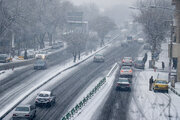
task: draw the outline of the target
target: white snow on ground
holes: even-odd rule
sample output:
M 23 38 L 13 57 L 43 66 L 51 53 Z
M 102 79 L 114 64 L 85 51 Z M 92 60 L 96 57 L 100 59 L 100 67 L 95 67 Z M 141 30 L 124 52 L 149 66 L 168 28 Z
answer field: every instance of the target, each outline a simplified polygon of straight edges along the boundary
M 13 70 L 12 69 L 0 71 L 0 73 L 2 72 L 4 73 L 0 74 L 0 81 L 4 79 L 10 75 L 15 73 L 15 72 L 25 68 L 29 66 L 28 64 L 28 66 L 24 66 L 16 68 Z
M 108 97 L 108 96 L 113 85 L 114 79 L 115 81 L 115 76 L 117 68 L 116 69 L 113 73 L 112 76 L 108 77 L 106 77 L 106 82 L 99 90 L 91 99 L 85 106 L 86 107 L 82 108 L 82 111 L 80 111 L 79 115 L 78 115 L 71 119 L 78 120 L 93 120 L 94 115 L 97 114 L 98 111 L 97 111 L 99 107 L 103 106 L 103 105 Z M 87 95 L 89 91 L 86 92 L 82 93 Z M 103 79 L 103 76 L 102 77 Z
M 163 44 L 162 47 L 163 50 L 160 55 L 159 60 L 160 61 L 156 62 L 156 66 L 160 69 L 162 69 L 161 63 L 163 61 L 164 61 L 166 66 L 164 73 L 162 70 L 160 71 L 162 72 L 155 72 L 151 69 L 148 68 L 148 61 L 146 64 L 146 69 L 143 71 L 137 71 L 136 74 L 136 80 L 134 84 L 134 88 L 132 96 L 132 99 L 129 108 L 128 114 L 129 120 L 164 120 L 169 119 L 169 115 L 171 116 L 171 120 L 178 120 L 180 119 L 178 115 L 180 114 L 180 97 L 174 94 L 174 93 L 169 90 L 169 94 L 163 93 L 154 93 L 153 91 L 149 91 L 149 79 L 152 75 L 155 78 L 159 77 L 159 78 L 168 80 L 168 72 L 165 72 L 167 70 L 168 70 L 168 62 L 167 46 L 168 48 L 167 43 L 165 44 Z M 151 58 L 150 53 L 148 53 L 148 60 Z M 170 107 L 169 108 L 170 99 L 171 101 Z M 180 88 L 180 85 L 177 85 L 177 87 L 179 86 Z M 170 109 L 170 113 L 169 111 Z

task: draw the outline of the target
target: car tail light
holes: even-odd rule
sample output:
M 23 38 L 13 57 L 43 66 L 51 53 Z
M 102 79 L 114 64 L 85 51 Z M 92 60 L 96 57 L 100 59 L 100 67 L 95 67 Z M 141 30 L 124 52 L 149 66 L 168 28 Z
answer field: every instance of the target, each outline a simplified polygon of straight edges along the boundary
M 128 71 L 131 72 L 132 72 L 132 70 Z
M 132 62 L 132 60 L 129 61 Z
M 24 116 L 28 117 L 31 115 L 27 114 Z
M 126 60 L 122 60 L 123 64 L 125 61 Z
M 124 72 L 122 69 L 121 72 Z
M 17 116 L 17 114 L 13 114 L 13 116 Z

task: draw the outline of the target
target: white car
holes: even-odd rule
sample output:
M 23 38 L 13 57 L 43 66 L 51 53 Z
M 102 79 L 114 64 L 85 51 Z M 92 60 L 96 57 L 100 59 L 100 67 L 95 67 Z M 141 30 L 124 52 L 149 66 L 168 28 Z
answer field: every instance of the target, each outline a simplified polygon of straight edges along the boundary
M 101 54 L 95 54 L 93 61 L 96 62 L 104 62 L 104 56 Z
M 47 53 L 48 55 L 47 51 L 39 51 L 35 56 L 36 59 L 46 59 L 47 57 Z
M 35 101 L 35 105 L 38 105 L 36 106 L 41 105 L 46 105 L 50 106 L 55 103 L 55 100 L 56 98 L 51 91 L 41 91 L 37 96 Z
M 25 119 L 32 120 L 36 115 L 36 109 L 35 105 L 20 105 L 16 107 L 13 113 L 12 119 L 14 120 Z

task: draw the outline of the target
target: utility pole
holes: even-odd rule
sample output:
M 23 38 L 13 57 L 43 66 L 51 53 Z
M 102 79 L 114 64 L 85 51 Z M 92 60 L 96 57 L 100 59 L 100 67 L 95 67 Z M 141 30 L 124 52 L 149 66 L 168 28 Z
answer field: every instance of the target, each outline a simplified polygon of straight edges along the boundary
M 169 69 L 168 82 L 171 82 L 171 70 L 172 60 L 172 56 L 173 42 L 173 21 L 171 21 L 171 32 L 170 45 L 170 51 L 168 52 L 170 52 L 169 65 Z

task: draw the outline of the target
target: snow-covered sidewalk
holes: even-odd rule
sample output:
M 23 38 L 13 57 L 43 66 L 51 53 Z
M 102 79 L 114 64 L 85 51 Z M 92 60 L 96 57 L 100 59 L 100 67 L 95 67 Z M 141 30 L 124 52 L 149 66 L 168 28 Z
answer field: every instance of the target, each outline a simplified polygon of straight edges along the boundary
M 159 93 L 154 93 L 153 91 L 149 91 L 149 79 L 152 75 L 154 79 L 159 78 L 164 79 L 168 81 L 168 65 L 169 61 L 168 56 L 168 45 L 167 43 L 162 45 L 162 51 L 159 57 L 159 59 L 156 63 L 157 71 L 152 70 L 154 69 L 149 69 L 149 64 L 148 62 L 151 57 L 150 53 L 148 53 L 148 59 L 146 65 L 145 70 L 136 70 L 134 83 L 133 86 L 132 97 L 128 113 L 128 119 L 131 120 L 164 120 L 169 119 L 170 116 L 172 120 L 179 120 L 180 108 L 180 97 L 176 95 L 171 91 L 169 89 L 169 93 L 163 93 L 157 92 Z M 162 70 L 161 62 L 163 61 L 165 64 L 165 70 Z M 180 84 L 178 83 L 176 87 L 180 90 Z

